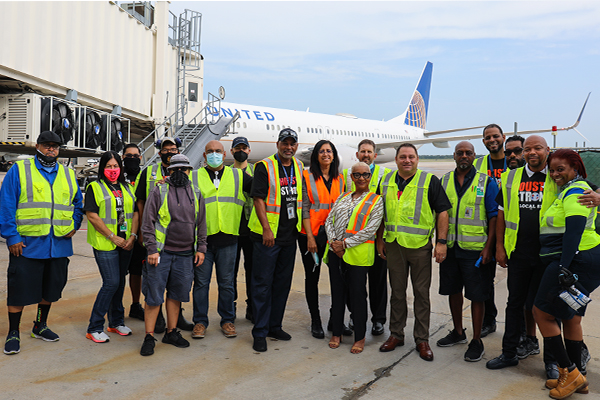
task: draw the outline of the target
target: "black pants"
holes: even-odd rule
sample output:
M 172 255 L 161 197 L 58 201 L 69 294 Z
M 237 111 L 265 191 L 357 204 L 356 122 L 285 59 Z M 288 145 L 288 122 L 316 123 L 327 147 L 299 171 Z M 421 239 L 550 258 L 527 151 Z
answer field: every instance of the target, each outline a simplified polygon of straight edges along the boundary
M 485 302 L 485 310 L 483 322 L 483 326 L 487 326 L 495 324 L 498 311 L 495 302 L 495 289 L 494 282 L 496 274 L 496 260 L 482 266 L 482 268 L 485 268 L 488 273 L 486 276 L 487 283 L 489 284 L 489 298 Z
M 345 299 L 348 298 L 350 311 L 353 317 L 355 341 L 365 339 L 367 315 L 367 295 L 366 284 L 368 267 L 349 265 L 330 251 L 328 265 L 329 269 L 332 303 L 332 316 L 331 314 L 333 336 L 342 336 L 344 326 L 343 322 L 345 307 Z
M 387 267 L 387 261 L 377 255 L 377 251 L 375 248 L 375 261 L 372 267 L 368 267 L 369 304 L 372 315 L 371 321 L 374 323 L 379 322 L 385 325 L 388 299 L 387 286 L 388 286 L 387 279 L 388 274 Z
M 251 307 L 251 282 L 253 259 L 253 243 L 249 236 L 239 236 L 238 241 L 237 254 L 235 264 L 234 287 L 234 300 L 237 300 L 238 296 L 237 285 L 237 279 L 242 249 L 244 256 L 244 267 L 246 279 L 246 301 L 247 307 Z
M 524 318 L 524 306 L 529 310 L 531 310 L 545 267 L 538 256 L 530 257 L 520 257 L 513 255 L 508 262 L 508 298 L 506 310 L 505 325 L 505 330 L 502 343 L 502 350 L 504 355 L 509 358 L 513 358 L 516 354 L 516 351 L 521 333 L 521 329 Z
M 298 237 L 298 245 L 301 253 L 305 274 L 305 295 L 310 314 L 313 321 L 318 319 L 320 322 L 319 300 L 318 285 L 320 276 L 322 260 L 325 250 L 326 245 L 320 246 L 317 245 L 317 252 L 319 260 L 319 264 L 315 267 L 315 263 L 312 255 L 309 251 L 307 254 L 307 239 L 306 235 L 300 234 Z

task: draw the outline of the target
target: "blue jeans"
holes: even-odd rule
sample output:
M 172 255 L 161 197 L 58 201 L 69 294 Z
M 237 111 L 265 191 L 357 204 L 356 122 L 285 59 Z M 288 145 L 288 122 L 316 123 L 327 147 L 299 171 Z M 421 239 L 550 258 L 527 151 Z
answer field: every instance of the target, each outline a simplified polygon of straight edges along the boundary
M 99 291 L 91 313 L 89 325 L 87 331 L 88 333 L 101 332 L 104 330 L 105 315 L 108 313 L 109 327 L 115 327 L 124 325 L 124 308 L 122 302 L 125 284 L 125 278 L 127 273 L 132 251 L 127 251 L 118 247 L 114 250 L 108 251 L 101 251 L 93 249 L 95 258 L 102 278 L 102 286 Z
M 252 331 L 253 337 L 266 337 L 269 331 L 277 331 L 282 329 L 282 322 L 291 286 L 296 252 L 296 242 L 287 246 L 281 246 L 276 244 L 272 247 L 267 247 L 261 242 L 254 242 L 252 279 L 251 281 L 253 310 L 255 325 Z
M 235 283 L 235 264 L 237 253 L 237 243 L 227 246 L 216 246 L 208 244 L 204 262 L 198 267 L 194 268 L 193 306 L 194 304 L 193 320 L 195 324 L 199 323 L 208 327 L 209 288 L 212 275 L 213 263 L 215 266 L 218 287 L 218 304 L 217 309 L 221 319 L 220 325 L 227 323 L 233 323 L 235 319 L 234 297 L 235 297 L 234 287 Z

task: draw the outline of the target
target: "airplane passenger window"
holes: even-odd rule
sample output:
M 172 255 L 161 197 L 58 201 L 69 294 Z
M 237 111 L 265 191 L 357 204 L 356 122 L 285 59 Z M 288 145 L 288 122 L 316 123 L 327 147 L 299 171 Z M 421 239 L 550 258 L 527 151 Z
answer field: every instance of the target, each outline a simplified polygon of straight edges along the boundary
M 240 128 L 240 124 L 241 123 L 237 122 L 237 128 Z
M 322 129 L 319 128 L 319 133 L 322 133 Z
M 275 130 L 274 125 L 271 125 L 271 129 L 274 130 Z
M 270 129 L 269 124 L 266 125 L 266 126 L 267 131 L 268 130 Z
M 247 125 L 245 121 L 243 124 L 243 128 L 247 128 Z

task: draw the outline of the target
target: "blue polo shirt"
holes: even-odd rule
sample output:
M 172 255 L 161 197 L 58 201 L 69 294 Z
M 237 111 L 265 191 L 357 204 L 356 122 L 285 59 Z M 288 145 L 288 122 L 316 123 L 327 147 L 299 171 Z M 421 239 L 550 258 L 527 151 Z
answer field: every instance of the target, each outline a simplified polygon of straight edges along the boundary
M 15 164 L 7 173 L 0 189 L 0 235 L 7 240 L 7 246 L 11 246 L 22 241 L 25 246 L 23 249 L 23 256 L 35 259 L 42 259 L 68 257 L 73 255 L 72 238 L 55 237 L 52 228 L 49 235 L 37 237 L 35 236 L 22 236 L 17 232 L 16 215 L 17 206 L 21 192 L 21 186 L 19 178 L 18 164 Z M 82 204 L 83 196 L 78 186 L 74 201 L 74 210 L 73 217 L 75 230 L 79 229 L 81 225 L 83 216 Z M 36 155 L 35 160 L 35 165 L 45 179 L 47 179 L 51 186 L 54 182 L 59 168 L 58 163 L 49 171 L 41 165 Z

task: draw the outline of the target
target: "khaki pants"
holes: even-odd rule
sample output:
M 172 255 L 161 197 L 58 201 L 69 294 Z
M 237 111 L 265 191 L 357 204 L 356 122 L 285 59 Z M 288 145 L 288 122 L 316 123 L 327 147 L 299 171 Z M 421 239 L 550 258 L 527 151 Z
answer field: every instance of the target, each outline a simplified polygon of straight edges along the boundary
M 403 247 L 395 241 L 391 243 L 385 243 L 390 283 L 392 291 L 390 301 L 390 330 L 392 335 L 398 339 L 404 340 L 404 330 L 407 318 L 407 301 L 406 294 L 409 271 L 414 295 L 414 313 L 415 317 L 414 330 L 414 338 L 417 345 L 423 342 L 428 342 L 429 336 L 430 314 L 430 290 L 432 271 L 432 245 L 430 241 L 421 248 L 414 249 Z

